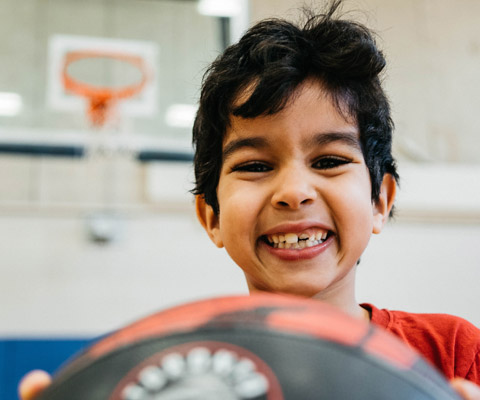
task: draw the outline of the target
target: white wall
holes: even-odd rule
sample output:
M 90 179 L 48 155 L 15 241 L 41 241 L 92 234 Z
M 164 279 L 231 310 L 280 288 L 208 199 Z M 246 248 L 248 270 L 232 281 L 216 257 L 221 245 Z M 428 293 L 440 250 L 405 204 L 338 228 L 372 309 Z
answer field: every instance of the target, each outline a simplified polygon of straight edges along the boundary
M 357 299 L 361 302 L 371 302 L 378 307 L 404 310 L 414 312 L 425 312 L 448 313 L 463 317 L 480 327 L 479 289 L 480 275 L 480 225 L 472 225 L 432 223 L 431 224 L 405 223 L 398 221 L 389 224 L 383 233 L 373 237 L 357 270 Z
M 246 293 L 243 276 L 222 251 L 218 251 L 210 242 L 190 213 L 146 213 L 119 219 L 122 235 L 116 242 L 102 245 L 91 242 L 88 238 L 85 219 L 80 216 L 57 215 L 32 215 L 0 216 L 0 253 L 2 257 L 0 272 L 0 335 L 66 335 L 97 334 L 108 331 L 156 310 L 184 302 L 217 295 Z
M 247 293 L 243 276 L 222 251 L 217 251 L 196 221 L 193 209 L 193 200 L 188 191 L 191 187 L 191 165 L 182 163 L 139 164 L 126 155 L 114 157 L 74 160 L 4 156 L 0 157 L 0 212 L 0 330 L 0 335 L 71 334 L 96 334 L 110 330 L 150 312 L 179 303 L 204 297 L 232 293 Z M 91 240 L 90 221 L 99 216 L 112 222 L 113 241 L 102 244 Z
M 374 235 L 363 257 L 357 273 L 358 301 L 377 303 L 383 307 L 419 312 L 441 312 L 459 315 L 480 326 L 479 291 L 478 286 L 480 279 L 480 166 L 469 165 L 423 164 L 403 163 L 399 165 L 401 184 L 396 203 L 396 217 L 388 223 L 381 235 Z

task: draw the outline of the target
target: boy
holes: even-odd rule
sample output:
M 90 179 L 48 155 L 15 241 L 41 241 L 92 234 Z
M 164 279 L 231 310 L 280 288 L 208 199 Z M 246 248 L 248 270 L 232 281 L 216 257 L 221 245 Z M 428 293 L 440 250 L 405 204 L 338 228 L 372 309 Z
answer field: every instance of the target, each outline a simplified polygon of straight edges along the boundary
M 354 287 L 356 267 L 372 233 L 380 233 L 393 207 L 398 176 L 391 152 L 392 128 L 389 105 L 378 78 L 386 63 L 367 28 L 355 23 L 339 20 L 332 17 L 341 3 L 336 0 L 325 15 L 312 17 L 303 28 L 281 20 L 267 20 L 256 25 L 235 45 L 230 47 L 212 64 L 204 79 L 199 109 L 193 131 L 195 149 L 196 204 L 199 220 L 217 247 L 223 247 L 244 272 L 250 292 L 265 291 L 291 294 L 315 298 L 329 303 L 352 315 L 381 325 L 415 348 L 434 364 L 449 378 L 464 378 L 480 384 L 480 331 L 461 319 L 443 315 L 420 315 L 380 310 L 371 305 L 359 305 L 355 299 Z M 466 380 L 456 379 L 453 384 L 465 399 L 480 399 L 480 388 Z M 23 386 L 23 399 L 29 399 L 34 390 L 35 376 L 30 374 Z M 37 375 L 37 389 L 48 383 L 49 376 Z
M 392 210 L 398 177 L 391 152 L 392 132 L 389 104 L 378 77 L 386 64 L 368 29 L 356 23 L 333 18 L 341 2 L 336 0 L 325 15 L 311 17 L 303 28 L 281 20 L 268 20 L 259 23 L 247 32 L 238 44 L 232 46 L 211 65 L 204 79 L 199 109 L 193 131 L 193 139 L 195 147 L 196 203 L 198 218 L 217 247 L 223 247 L 244 272 L 250 292 L 263 291 L 287 293 L 323 300 L 354 316 L 371 321 L 394 333 L 425 356 L 450 379 L 461 377 L 480 384 L 480 331 L 466 321 L 448 315 L 423 315 L 381 310 L 369 304 L 360 305 L 355 301 L 354 287 L 356 267 L 372 233 L 379 233 Z M 480 398 L 480 389 L 462 382 L 472 390 L 471 398 Z

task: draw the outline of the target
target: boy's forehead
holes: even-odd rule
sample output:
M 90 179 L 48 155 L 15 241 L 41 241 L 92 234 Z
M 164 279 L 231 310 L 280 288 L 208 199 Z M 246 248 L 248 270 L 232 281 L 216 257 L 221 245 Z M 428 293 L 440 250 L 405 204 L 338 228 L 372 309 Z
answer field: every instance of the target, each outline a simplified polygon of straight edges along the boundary
M 290 105 L 303 93 L 308 92 L 308 96 L 314 99 L 320 99 L 331 104 L 346 122 L 357 126 L 356 116 L 352 115 L 349 110 L 346 99 L 337 98 L 337 100 L 331 91 L 329 91 L 321 80 L 313 78 L 307 78 L 294 88 L 295 89 L 286 96 L 283 108 L 278 111 L 279 113 Z M 249 101 L 259 82 L 259 79 L 254 79 L 240 88 L 233 99 L 231 108 L 234 110 L 240 107 Z M 231 112 L 230 116 L 230 120 L 232 119 L 233 115 Z M 279 99 L 271 99 L 275 101 Z
M 334 100 L 334 96 L 326 89 L 322 83 L 317 80 L 309 79 L 300 84 L 289 96 L 286 100 L 284 107 L 274 114 L 261 114 L 256 117 L 246 118 L 230 114 L 230 121 L 223 138 L 223 148 L 229 141 L 254 134 L 255 128 L 260 128 L 261 132 L 262 121 L 275 120 L 282 119 L 284 116 L 289 115 L 299 119 L 299 123 L 304 117 L 295 115 L 298 111 L 303 112 L 305 102 L 315 104 L 314 110 L 310 110 L 310 114 L 321 115 L 322 122 L 313 127 L 315 134 L 324 132 L 325 133 L 340 132 L 347 133 L 359 140 L 359 133 L 357 121 L 347 110 L 347 105 L 342 100 L 338 103 Z M 256 82 L 251 82 L 234 98 L 233 105 L 233 109 L 241 106 L 248 101 L 255 90 L 256 86 Z M 254 128 L 253 132 L 247 128 Z

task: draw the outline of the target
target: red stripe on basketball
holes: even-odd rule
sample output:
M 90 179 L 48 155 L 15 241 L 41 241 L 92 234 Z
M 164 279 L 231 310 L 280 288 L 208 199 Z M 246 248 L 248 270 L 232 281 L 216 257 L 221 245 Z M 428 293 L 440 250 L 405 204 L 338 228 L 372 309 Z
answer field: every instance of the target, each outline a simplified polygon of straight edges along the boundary
M 94 357 L 100 356 L 109 352 L 120 346 L 151 337 L 173 333 L 190 331 L 205 324 L 219 315 L 250 310 L 259 307 L 291 307 L 296 304 L 304 308 L 306 300 L 288 296 L 274 296 L 267 294 L 258 294 L 253 296 L 236 296 L 205 300 L 176 307 L 150 316 L 124 328 L 101 341 L 90 348 L 88 354 Z M 316 305 L 317 301 L 311 300 L 309 304 Z
M 353 346 L 359 344 L 368 332 L 368 325 L 342 314 L 327 307 L 321 307 L 321 319 L 319 315 L 317 307 L 313 309 L 306 308 L 305 310 L 296 311 L 282 310 L 272 313 L 267 319 L 269 326 L 282 331 L 287 331 L 304 334 L 317 338 Z

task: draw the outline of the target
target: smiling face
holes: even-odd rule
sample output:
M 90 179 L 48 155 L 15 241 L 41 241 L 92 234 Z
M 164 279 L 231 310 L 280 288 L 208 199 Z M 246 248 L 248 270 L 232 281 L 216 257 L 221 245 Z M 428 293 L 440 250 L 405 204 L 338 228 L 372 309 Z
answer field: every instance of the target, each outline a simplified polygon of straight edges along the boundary
M 319 83 L 307 82 L 300 87 L 293 100 L 277 114 L 248 119 L 233 116 L 223 142 L 223 161 L 217 191 L 220 212 L 217 214 L 197 196 L 197 209 L 200 220 L 214 242 L 219 247 L 224 246 L 231 257 L 244 271 L 250 291 L 280 292 L 319 298 L 346 308 L 343 304 L 354 302 L 354 277 L 356 264 L 367 245 L 371 234 L 380 232 L 392 205 L 395 191 L 395 182 L 388 174 L 383 180 L 379 202 L 372 203 L 370 178 L 363 156 L 356 122 L 344 117 L 336 108 Z

